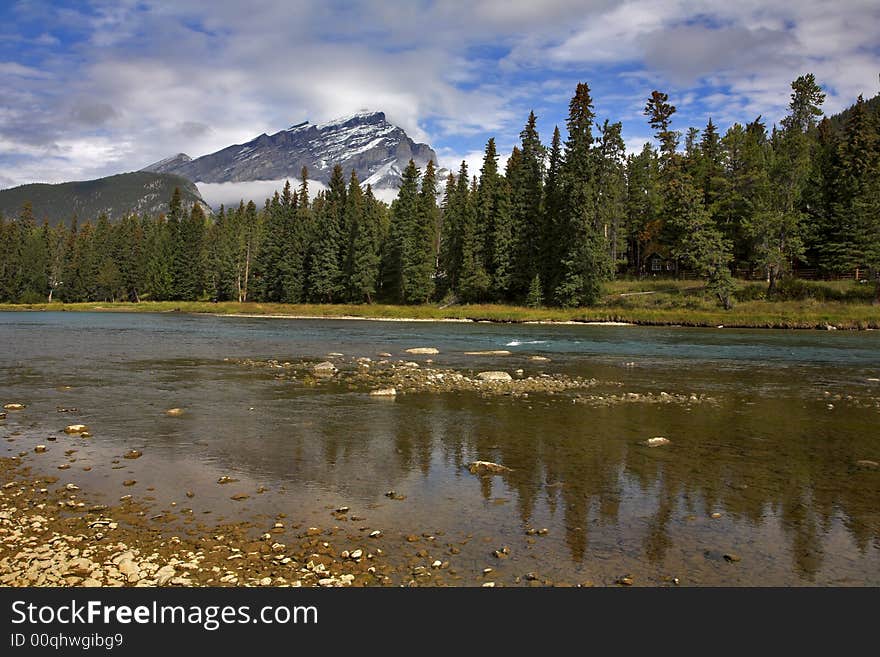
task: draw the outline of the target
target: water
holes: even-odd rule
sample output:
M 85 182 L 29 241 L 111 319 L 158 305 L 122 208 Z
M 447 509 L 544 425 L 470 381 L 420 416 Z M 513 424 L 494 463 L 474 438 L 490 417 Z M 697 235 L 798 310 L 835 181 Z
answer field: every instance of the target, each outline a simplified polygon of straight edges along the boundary
M 492 579 L 510 584 L 530 571 L 557 582 L 609 584 L 628 574 L 641 584 L 666 584 L 675 576 L 685 585 L 880 585 L 880 471 L 856 461 L 880 461 L 880 380 L 880 335 L 876 332 L 799 332 L 597 326 L 523 325 L 227 318 L 173 314 L 0 313 L 0 402 L 25 401 L 29 408 L 0 422 L 0 455 L 29 451 L 26 461 L 111 501 L 128 492 L 166 511 L 171 502 L 191 506 L 201 522 L 270 518 L 281 512 L 308 525 L 329 526 L 331 510 L 344 504 L 388 536 L 429 533 L 461 552 L 451 559 L 463 585 L 480 583 L 484 567 L 493 567 Z M 565 373 L 599 380 L 585 395 L 659 394 L 711 396 L 715 403 L 572 403 L 575 394 L 485 398 L 472 393 L 414 394 L 383 401 L 342 385 L 307 386 L 277 376 L 272 369 L 243 367 L 238 358 L 296 360 L 340 352 L 348 358 L 389 352 L 411 361 L 404 348 L 437 346 L 434 366 L 473 371 L 523 368 L 526 375 Z M 479 478 L 467 472 L 467 462 L 493 460 L 514 469 L 505 477 Z M 94 438 L 45 440 L 73 421 L 90 425 Z M 420 547 L 401 540 L 388 559 L 406 564 Z M 67 447 L 77 448 L 71 470 L 55 471 Z M 670 438 L 669 446 L 648 449 L 642 442 L 656 435 Z M 467 356 L 464 351 L 504 350 L 511 356 Z M 497 561 L 490 552 L 509 545 L 511 557 Z M 132 447 L 145 452 L 137 461 L 120 460 Z M 163 415 L 170 407 L 184 407 L 182 418 Z M 546 536 L 526 536 L 528 528 L 547 528 Z M 226 486 L 215 483 L 223 474 L 240 480 Z M 237 491 L 251 494 L 243 503 L 228 499 Z M 39 442 L 50 446 L 47 455 L 31 453 Z M 383 494 L 391 489 L 406 498 L 392 501 Z M 550 362 L 530 362 L 529 355 L 549 356 Z M 77 407 L 77 413 L 58 413 L 57 407 Z

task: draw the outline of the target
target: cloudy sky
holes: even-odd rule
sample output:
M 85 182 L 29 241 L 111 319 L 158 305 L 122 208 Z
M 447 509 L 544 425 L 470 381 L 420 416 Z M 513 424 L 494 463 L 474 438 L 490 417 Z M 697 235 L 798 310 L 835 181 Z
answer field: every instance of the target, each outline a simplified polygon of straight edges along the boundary
M 641 112 L 651 89 L 665 90 L 679 109 L 675 127 L 702 126 L 710 116 L 723 127 L 761 114 L 771 123 L 784 115 L 791 79 L 812 71 L 828 93 L 826 109 L 830 114 L 850 104 L 858 94 L 876 95 L 880 70 L 880 4 L 875 0 L 804 0 L 785 2 L 766 0 L 629 0 L 621 2 L 598 0 L 366 0 L 359 2 L 276 0 L 85 0 L 81 1 L 5 0 L 0 7 L 0 188 L 24 183 L 87 179 L 134 169 L 180 151 L 197 156 L 306 120 L 322 121 L 363 108 L 380 109 L 418 141 L 430 142 L 446 167 L 466 158 L 475 163 L 487 138 L 494 135 L 503 151 L 510 151 L 531 108 L 538 114 L 542 138 L 548 143 L 554 124 L 563 124 L 569 99 L 578 80 L 590 83 L 599 119 L 622 120 L 628 147 L 636 149 L 651 136 Z

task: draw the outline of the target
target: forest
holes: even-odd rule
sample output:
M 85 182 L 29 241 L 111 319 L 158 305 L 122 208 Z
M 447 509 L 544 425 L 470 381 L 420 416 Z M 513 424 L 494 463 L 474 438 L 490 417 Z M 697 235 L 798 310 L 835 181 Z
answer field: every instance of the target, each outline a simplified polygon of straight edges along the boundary
M 165 213 L 156 216 L 77 218 L 52 226 L 39 220 L 26 202 L 17 217 L 0 217 L 0 302 L 187 300 L 395 304 L 496 302 L 532 306 L 588 306 L 598 302 L 605 282 L 623 276 L 700 277 L 719 306 L 730 308 L 735 275 L 764 279 L 771 299 L 781 282 L 806 267 L 825 277 L 859 274 L 874 281 L 880 302 L 880 103 L 861 99 L 839 116 L 823 117 L 824 94 L 811 73 L 792 82 L 788 112 L 779 125 L 768 128 L 760 116 L 745 125 L 736 122 L 722 134 L 710 118 L 703 128 L 674 129 L 675 108 L 666 94 L 654 90 L 643 109 L 657 142 L 627 156 L 620 122 L 598 121 L 588 84 L 579 83 L 569 105 L 565 139 L 557 126 L 547 147 L 538 135 L 536 114 L 531 113 L 502 172 L 494 139 L 488 139 L 480 172 L 470 172 L 465 164 L 441 181 L 432 162 L 421 172 L 412 161 L 403 173 L 399 195 L 389 207 L 361 186 L 356 175 L 335 167 L 327 190 L 311 196 L 307 171 L 259 207 L 252 202 L 206 214 L 198 204 L 187 210 L 176 189 Z

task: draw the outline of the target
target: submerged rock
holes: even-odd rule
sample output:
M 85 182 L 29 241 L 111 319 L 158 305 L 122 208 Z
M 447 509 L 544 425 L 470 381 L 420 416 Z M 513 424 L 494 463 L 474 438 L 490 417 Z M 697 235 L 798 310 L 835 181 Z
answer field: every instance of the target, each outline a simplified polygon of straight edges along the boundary
M 174 417 L 178 417 L 184 414 L 184 409 L 175 407 L 165 411 L 166 416 Z
M 74 424 L 72 425 L 68 425 L 64 430 L 65 433 L 70 434 L 80 434 L 88 432 L 88 426 L 81 424 Z
M 313 366 L 312 371 L 317 376 L 324 376 L 331 377 L 335 375 L 338 370 L 334 364 L 328 361 L 324 361 Z
M 27 405 L 20 403 L 8 403 L 3 406 L 3 408 L 8 411 L 17 411 L 25 409 Z
M 393 397 L 397 395 L 397 390 L 393 387 L 388 388 L 382 388 L 370 391 L 370 396 L 385 397 Z
M 645 445 L 649 447 L 655 447 L 664 446 L 670 444 L 670 440 L 664 437 L 653 437 L 645 440 Z
M 34 449 L 35 454 L 36 453 L 44 453 L 47 451 L 47 447 L 44 445 L 37 445 Z
M 468 466 L 469 473 L 481 476 L 486 475 L 490 475 L 503 474 L 512 472 L 512 469 L 497 463 L 486 461 L 473 461 Z
M 433 347 L 420 347 L 407 349 L 404 351 L 409 354 L 418 355 L 435 355 L 440 353 L 438 349 Z
M 477 377 L 482 381 L 500 381 L 507 382 L 512 381 L 512 377 L 509 373 L 501 371 L 487 371 L 478 373 Z
M 132 449 L 124 455 L 124 458 L 129 459 L 136 459 L 141 457 L 142 456 L 142 452 L 138 451 L 139 450 Z

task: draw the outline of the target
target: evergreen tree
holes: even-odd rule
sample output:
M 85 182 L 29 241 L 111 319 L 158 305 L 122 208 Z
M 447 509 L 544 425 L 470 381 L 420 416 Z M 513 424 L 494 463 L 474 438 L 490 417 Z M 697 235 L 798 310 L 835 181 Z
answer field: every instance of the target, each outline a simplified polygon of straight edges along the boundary
M 382 225 L 382 206 L 374 197 L 371 186 L 368 184 L 363 201 L 363 210 L 354 239 L 352 272 L 351 279 L 351 297 L 353 301 L 371 303 L 378 287 Z
M 565 159 L 561 173 L 564 192 L 563 222 L 565 227 L 562 232 L 567 248 L 562 264 L 562 278 L 555 291 L 556 300 L 563 306 L 591 305 L 597 302 L 601 294 L 602 282 L 609 277 L 611 268 L 604 236 L 601 231 L 596 213 L 596 166 L 592 128 L 595 115 L 588 85 L 580 82 L 569 106 L 569 115 L 567 120 L 568 134 L 565 149 Z
M 531 282 L 536 274 L 540 273 L 541 236 L 545 233 L 542 200 L 545 169 L 544 163 L 546 154 L 536 127 L 536 116 L 532 110 L 525 126 L 520 134 L 521 144 L 521 156 L 515 179 L 508 179 L 510 190 L 510 209 L 513 237 L 514 261 L 510 298 L 521 300 L 526 296 Z
M 564 252 L 564 227 L 563 220 L 564 200 L 561 173 L 563 157 L 560 131 L 556 125 L 552 138 L 545 186 L 543 192 L 543 228 L 541 238 L 541 279 L 544 287 L 542 297 L 551 299 L 553 292 L 557 287 L 562 275 L 559 254 Z

